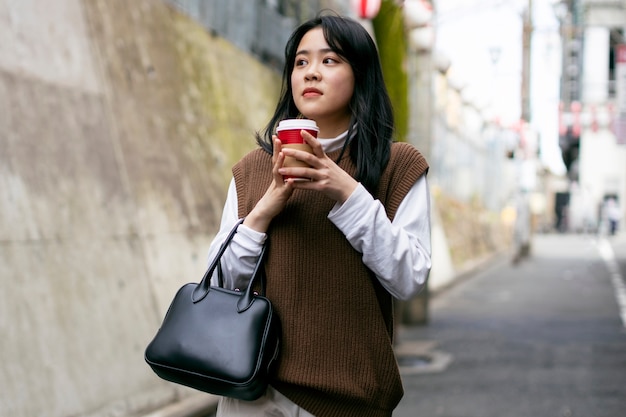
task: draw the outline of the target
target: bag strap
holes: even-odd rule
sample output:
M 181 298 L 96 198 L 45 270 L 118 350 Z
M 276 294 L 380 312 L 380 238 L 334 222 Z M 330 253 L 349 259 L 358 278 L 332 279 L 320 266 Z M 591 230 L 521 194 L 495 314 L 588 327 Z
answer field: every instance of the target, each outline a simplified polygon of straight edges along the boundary
M 223 273 L 221 265 L 221 259 L 218 259 L 217 271 L 218 277 L 218 286 L 223 288 L 224 284 Z M 265 252 L 265 243 L 263 246 L 252 276 L 256 276 L 256 271 L 264 258 Z M 264 294 L 266 282 L 266 278 L 263 270 L 259 271 L 261 274 L 261 289 Z M 238 289 L 235 290 L 238 291 Z
M 234 226 L 227 236 L 205 273 L 201 281 L 192 293 L 192 301 L 196 303 L 203 299 L 207 295 L 210 290 L 210 280 L 217 267 L 218 269 L 218 280 L 222 281 L 222 274 L 220 260 L 226 249 L 237 231 L 238 227 L 242 224 L 245 219 L 240 219 Z M 261 279 L 262 290 L 263 294 L 265 290 L 265 275 L 263 266 L 267 243 L 267 239 L 264 244 L 250 279 L 248 287 L 241 298 L 238 303 L 239 311 L 242 311 L 248 308 L 252 302 L 255 294 L 252 289 L 258 277 Z M 220 286 L 224 284 L 220 281 Z

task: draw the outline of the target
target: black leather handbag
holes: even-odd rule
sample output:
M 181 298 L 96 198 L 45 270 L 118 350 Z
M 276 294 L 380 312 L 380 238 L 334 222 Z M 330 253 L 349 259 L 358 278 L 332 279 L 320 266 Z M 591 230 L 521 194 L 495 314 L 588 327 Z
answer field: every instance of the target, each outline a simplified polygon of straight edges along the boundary
M 255 268 L 249 285 L 245 292 L 234 291 L 223 288 L 220 259 L 243 219 L 235 225 L 208 268 L 200 283 L 188 283 L 178 290 L 156 335 L 145 350 L 145 360 L 157 375 L 166 380 L 213 394 L 245 400 L 254 400 L 263 395 L 268 385 L 267 375 L 279 352 L 280 322 L 267 298 L 254 292 L 253 285 L 260 278 L 264 293 L 265 281 L 263 263 L 266 243 Z M 220 287 L 210 286 L 210 279 L 217 267 Z

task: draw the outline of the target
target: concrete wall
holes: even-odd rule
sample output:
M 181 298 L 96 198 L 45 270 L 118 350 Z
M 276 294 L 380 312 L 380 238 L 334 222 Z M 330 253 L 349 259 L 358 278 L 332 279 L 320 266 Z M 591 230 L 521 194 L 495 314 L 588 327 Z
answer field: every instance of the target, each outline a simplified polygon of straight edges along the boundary
M 279 76 L 223 40 L 212 36 L 158 0 L 55 0 L 53 8 L 46 0 L 0 0 L 0 336 L 0 416 L 123 416 L 162 405 L 189 392 L 159 380 L 143 361 L 143 351 L 159 325 L 174 291 L 183 283 L 199 279 L 204 271 L 206 250 L 218 224 L 232 163 L 254 146 L 253 131 L 263 126 L 274 107 L 278 91 Z

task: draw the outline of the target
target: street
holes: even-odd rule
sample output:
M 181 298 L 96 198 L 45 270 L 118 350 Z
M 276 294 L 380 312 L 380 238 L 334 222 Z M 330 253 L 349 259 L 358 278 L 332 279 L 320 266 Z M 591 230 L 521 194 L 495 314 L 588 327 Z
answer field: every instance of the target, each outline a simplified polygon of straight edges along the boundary
M 427 361 L 403 368 L 405 395 L 393 417 L 626 417 L 626 332 L 623 319 L 626 306 L 624 284 L 626 273 L 626 235 L 601 239 L 588 235 L 534 235 L 531 256 L 514 266 L 504 257 L 431 299 L 430 324 L 422 327 L 400 328 L 399 347 L 418 346 L 437 367 Z

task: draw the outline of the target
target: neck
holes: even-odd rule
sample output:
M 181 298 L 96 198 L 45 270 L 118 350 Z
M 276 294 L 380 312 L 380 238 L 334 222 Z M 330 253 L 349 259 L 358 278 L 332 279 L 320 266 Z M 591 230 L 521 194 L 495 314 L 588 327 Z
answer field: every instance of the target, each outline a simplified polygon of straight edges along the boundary
M 350 118 L 334 119 L 330 120 L 324 119 L 316 119 L 316 122 L 320 130 L 319 131 L 318 137 L 323 138 L 333 138 L 338 136 L 347 130 L 348 130 L 350 123 Z

